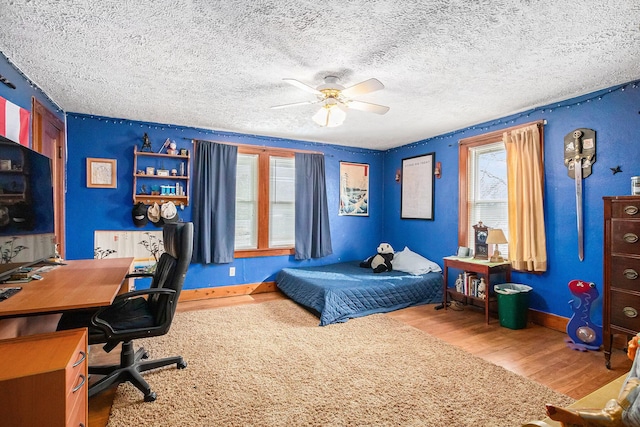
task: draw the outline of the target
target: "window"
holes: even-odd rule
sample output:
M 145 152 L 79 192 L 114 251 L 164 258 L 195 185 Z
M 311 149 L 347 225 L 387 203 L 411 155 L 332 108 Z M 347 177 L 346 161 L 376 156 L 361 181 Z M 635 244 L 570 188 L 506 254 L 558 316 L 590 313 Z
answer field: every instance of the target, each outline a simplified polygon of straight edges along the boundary
M 508 237 L 508 200 L 506 150 L 502 141 L 469 148 L 468 179 L 468 217 L 467 230 L 471 230 L 474 225 L 481 221 L 490 228 L 500 228 Z M 474 247 L 474 234 L 470 232 L 465 246 Z M 500 251 L 504 257 L 508 257 L 508 245 L 499 245 Z
M 292 254 L 295 241 L 295 164 L 294 153 L 284 150 L 242 147 L 238 150 L 236 196 L 235 249 L 235 258 L 258 256 Z
M 294 158 L 281 157 L 272 156 L 270 159 L 270 196 L 269 247 L 293 247 L 295 242 L 295 162 Z
M 258 238 L 258 155 L 252 154 L 243 154 L 239 153 L 237 162 L 236 183 L 236 209 L 235 232 L 235 249 L 256 249 Z

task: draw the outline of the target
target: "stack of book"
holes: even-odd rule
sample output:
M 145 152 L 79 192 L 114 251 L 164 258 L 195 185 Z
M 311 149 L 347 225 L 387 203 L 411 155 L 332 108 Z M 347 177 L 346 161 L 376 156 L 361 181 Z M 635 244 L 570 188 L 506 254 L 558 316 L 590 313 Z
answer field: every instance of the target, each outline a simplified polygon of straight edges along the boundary
M 36 274 L 36 268 L 22 268 L 11 274 L 9 278 L 3 283 L 23 283 L 31 281 L 34 274 Z

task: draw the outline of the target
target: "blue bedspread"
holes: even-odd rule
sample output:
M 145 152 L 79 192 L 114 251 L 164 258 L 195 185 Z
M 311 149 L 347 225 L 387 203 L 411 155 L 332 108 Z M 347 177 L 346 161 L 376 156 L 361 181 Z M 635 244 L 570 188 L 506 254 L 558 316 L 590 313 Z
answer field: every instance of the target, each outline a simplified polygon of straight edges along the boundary
M 277 276 L 276 280 L 278 288 L 296 302 L 314 310 L 320 315 L 320 326 L 336 323 L 345 322 L 350 318 L 359 317 L 375 313 L 387 312 L 411 306 L 442 301 L 443 278 L 441 273 L 432 272 L 417 276 L 397 271 L 385 272 L 376 274 L 370 269 L 359 267 L 359 261 L 347 262 L 316 267 L 284 268 Z

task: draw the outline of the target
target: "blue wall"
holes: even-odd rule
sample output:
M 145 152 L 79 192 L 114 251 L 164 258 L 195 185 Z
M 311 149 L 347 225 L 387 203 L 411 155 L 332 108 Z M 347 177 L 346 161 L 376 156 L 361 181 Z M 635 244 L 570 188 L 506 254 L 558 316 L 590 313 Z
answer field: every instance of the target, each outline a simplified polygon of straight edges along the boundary
M 222 142 L 248 144 L 323 152 L 325 156 L 327 191 L 333 250 L 333 255 L 319 260 L 295 261 L 292 256 L 264 257 L 245 259 L 237 259 L 234 263 L 222 265 L 193 265 L 188 272 L 185 284 L 186 289 L 252 283 L 274 280 L 278 271 L 285 267 L 320 264 L 357 259 L 363 259 L 372 254 L 382 238 L 383 206 L 382 175 L 384 154 L 377 151 L 288 140 L 267 138 L 124 120 L 75 114 L 67 114 L 67 132 L 69 158 L 67 168 L 67 259 L 93 258 L 93 235 L 95 230 L 152 230 L 157 229 L 150 223 L 144 228 L 136 228 L 131 221 L 132 195 L 133 151 L 135 146 L 141 147 L 143 133 L 147 133 L 156 151 L 167 138 L 175 140 L 179 147 L 192 151 L 191 139 L 213 140 Z M 339 161 L 367 163 L 371 165 L 370 186 L 370 217 L 338 216 L 339 194 Z M 117 159 L 117 189 L 86 188 L 86 157 Z M 183 220 L 191 220 L 191 209 L 187 208 L 178 213 Z M 230 277 L 228 269 L 236 266 L 236 277 Z
M 543 274 L 513 273 L 512 281 L 533 286 L 530 308 L 567 317 L 573 315 L 568 303 L 572 298 L 567 285 L 573 279 L 595 282 L 601 295 L 603 287 L 603 196 L 630 195 L 630 176 L 640 175 L 640 89 L 637 82 L 608 89 L 469 128 L 388 151 L 385 157 L 384 181 L 385 185 L 385 237 L 397 248 L 406 243 L 411 248 L 436 261 L 455 252 L 457 243 L 458 183 L 458 143 L 460 139 L 541 119 L 546 119 L 544 135 L 545 187 L 545 216 L 547 237 L 548 271 Z M 400 185 L 393 181 L 394 172 L 401 167 L 401 159 L 435 151 L 437 161 L 442 162 L 442 179 L 435 179 L 435 221 L 400 220 Z M 577 253 L 577 236 L 574 180 L 568 177 L 564 163 L 564 136 L 577 128 L 589 128 L 596 131 L 597 158 L 592 175 L 584 180 L 584 261 L 580 262 Z M 593 317 L 598 324 L 601 317 L 601 305 L 597 306 Z M 610 169 L 619 165 L 623 172 L 614 175 Z
M 193 265 L 187 277 L 186 288 L 193 288 L 251 283 L 273 279 L 280 268 L 366 258 L 373 253 L 379 241 L 389 241 L 397 251 L 406 246 L 441 264 L 441 257 L 453 254 L 457 246 L 458 166 L 458 139 L 540 119 L 548 120 L 545 129 L 545 208 L 549 270 L 543 274 L 513 274 L 513 281 L 533 286 L 531 308 L 570 318 L 568 282 L 573 279 L 594 281 L 602 294 L 603 220 L 603 195 L 630 195 L 630 176 L 640 175 L 640 89 L 636 83 L 630 83 L 447 134 L 383 152 L 312 143 L 209 131 L 205 130 L 74 114 L 68 114 L 67 227 L 67 259 L 91 258 L 93 254 L 93 234 L 95 230 L 140 230 L 131 224 L 133 147 L 141 144 L 142 135 L 147 132 L 156 148 L 167 138 L 175 140 L 181 148 L 192 149 L 189 138 L 320 151 L 326 155 L 328 195 L 334 255 L 320 260 L 297 262 L 290 257 L 269 257 L 237 260 L 232 264 L 220 266 Z M 394 178 L 403 158 L 432 152 L 442 164 L 442 178 L 435 180 L 435 221 L 400 220 L 400 185 Z M 563 163 L 563 142 L 565 134 L 582 127 L 595 129 L 597 138 L 597 159 L 591 176 L 584 181 L 585 260 L 578 261 L 574 185 Z M 370 217 L 338 216 L 339 161 L 367 163 L 371 165 Z M 39 89 L 20 74 L 0 54 L 0 72 L 19 87 L 14 91 L 0 84 L 0 95 L 29 110 L 32 95 L 59 114 L 59 110 Z M 117 159 L 118 189 L 86 189 L 86 156 Z M 187 221 L 192 217 L 188 208 L 179 214 Z M 236 277 L 228 277 L 229 266 L 236 266 Z M 610 169 L 619 165 L 624 172 L 613 175 Z

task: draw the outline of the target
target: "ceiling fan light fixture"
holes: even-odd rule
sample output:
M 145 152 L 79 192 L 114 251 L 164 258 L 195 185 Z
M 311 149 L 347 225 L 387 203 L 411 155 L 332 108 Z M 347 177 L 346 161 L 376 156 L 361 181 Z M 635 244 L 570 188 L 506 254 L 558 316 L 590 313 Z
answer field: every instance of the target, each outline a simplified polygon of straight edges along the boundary
M 315 88 L 297 80 L 289 78 L 283 80 L 298 88 L 315 95 L 317 99 L 314 101 L 306 101 L 273 106 L 271 108 L 277 109 L 308 104 L 317 104 L 321 105 L 320 110 L 311 118 L 315 123 L 323 127 L 336 127 L 341 125 L 345 121 L 347 108 L 380 114 L 385 114 L 389 109 L 389 107 L 355 100 L 352 97 L 361 95 L 383 89 L 384 85 L 380 82 L 375 77 L 346 88 L 338 83 L 338 77 L 329 75 L 324 78 L 324 84 Z
M 319 110 L 312 118 L 313 121 L 320 126 L 327 127 L 336 127 L 341 125 L 344 121 L 346 117 L 346 113 L 335 103 L 326 103 Z

